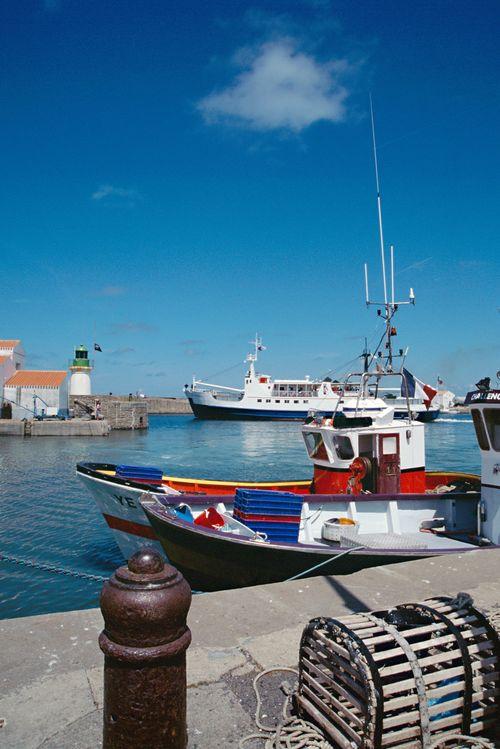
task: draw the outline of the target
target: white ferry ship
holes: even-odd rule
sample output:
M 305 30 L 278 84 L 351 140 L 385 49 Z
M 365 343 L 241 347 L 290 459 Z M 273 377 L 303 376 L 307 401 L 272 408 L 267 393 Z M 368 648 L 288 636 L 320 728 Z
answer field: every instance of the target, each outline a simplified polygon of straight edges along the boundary
M 252 344 L 255 350 L 247 355 L 248 369 L 245 376 L 243 389 L 235 388 L 207 383 L 194 378 L 190 386 L 186 385 L 184 391 L 196 417 L 207 419 L 288 419 L 305 419 L 309 411 L 319 411 L 332 412 L 337 407 L 339 383 L 334 383 L 328 378 L 321 380 L 308 378 L 291 380 L 285 379 L 272 379 L 269 375 L 256 372 L 255 366 L 258 360 L 258 354 L 265 349 L 260 338 L 257 334 Z

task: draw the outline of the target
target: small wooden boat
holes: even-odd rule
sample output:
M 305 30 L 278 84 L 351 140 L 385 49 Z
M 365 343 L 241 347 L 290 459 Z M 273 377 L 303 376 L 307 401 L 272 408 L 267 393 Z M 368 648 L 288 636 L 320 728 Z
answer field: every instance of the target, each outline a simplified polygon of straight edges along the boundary
M 304 498 L 298 543 L 265 542 L 256 534 L 253 539 L 230 530 L 206 528 L 181 519 L 173 511 L 173 497 L 144 494 L 141 504 L 171 563 L 181 571 L 194 589 L 209 591 L 282 581 L 298 576 L 351 573 L 363 568 L 445 554 L 478 550 L 477 527 L 478 492 L 448 494 L 366 495 L 351 497 L 344 495 L 312 495 Z M 214 506 L 219 512 L 232 514 L 233 503 L 226 496 L 206 497 L 183 495 L 182 501 L 188 504 L 195 518 L 209 506 Z M 345 525 L 346 535 L 340 534 L 339 541 L 324 539 L 323 530 L 326 521 L 340 517 L 355 518 L 359 533 L 352 537 L 350 531 L 353 525 Z
M 93 497 L 126 560 L 144 544 L 150 545 L 163 554 L 163 550 L 151 526 L 140 505 L 140 498 L 145 490 L 169 495 L 188 494 L 202 495 L 206 497 L 216 496 L 233 497 L 237 487 L 290 492 L 300 494 L 308 494 L 311 489 L 311 479 L 291 481 L 252 482 L 244 481 L 221 481 L 205 479 L 175 477 L 161 474 L 161 479 L 149 484 L 146 476 L 139 476 L 135 479 L 122 473 L 119 466 L 114 464 L 82 462 L 77 465 L 77 475 L 86 485 Z

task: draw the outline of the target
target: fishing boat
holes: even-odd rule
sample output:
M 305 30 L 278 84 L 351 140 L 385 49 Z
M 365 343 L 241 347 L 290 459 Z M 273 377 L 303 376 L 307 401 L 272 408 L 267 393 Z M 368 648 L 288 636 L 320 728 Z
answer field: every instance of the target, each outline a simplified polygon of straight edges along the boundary
M 140 497 L 146 491 L 169 496 L 176 495 L 202 496 L 205 501 L 212 496 L 233 497 L 238 486 L 244 488 L 287 492 L 301 494 L 309 493 L 311 485 L 311 478 L 293 481 L 250 482 L 233 480 L 222 481 L 199 478 L 187 478 L 164 475 L 161 470 L 149 467 L 128 466 L 93 462 L 81 462 L 76 466 L 77 475 L 88 488 L 125 559 L 127 559 L 140 548 L 145 545 L 153 547 L 163 555 L 163 550 L 151 526 L 140 505 Z
M 144 493 L 141 504 L 168 558 L 185 576 L 195 589 L 214 590 L 274 582 L 319 574 L 345 574 L 367 567 L 421 558 L 498 548 L 500 542 L 500 390 L 487 393 L 470 393 L 469 400 L 482 458 L 481 478 L 464 474 L 427 474 L 424 469 L 424 425 L 416 422 L 396 420 L 390 406 L 368 415 L 361 408 L 348 416 L 339 412 L 330 419 L 312 419 L 302 427 L 303 438 L 314 466 L 313 495 L 298 497 L 301 501 L 296 540 L 281 540 L 276 535 L 269 539 L 262 533 L 263 521 L 269 530 L 276 523 L 282 534 L 284 526 L 297 518 L 272 515 L 280 505 L 289 513 L 294 506 L 289 493 L 264 493 L 267 504 L 261 514 L 238 512 L 238 497 L 183 495 L 181 505 L 189 507 L 190 516 L 187 520 L 179 511 L 179 498 Z M 208 526 L 198 523 L 213 510 L 223 519 L 223 524 Z M 231 522 L 244 516 L 245 532 Z M 363 375 L 361 385 L 366 384 L 368 375 Z
M 192 383 L 184 387 L 184 391 L 196 418 L 208 419 L 280 420 L 304 420 L 311 409 L 327 411 L 333 411 L 337 402 L 336 384 L 329 378 L 321 379 L 312 379 L 307 376 L 303 379 L 273 379 L 270 375 L 258 373 L 255 368 L 259 353 L 266 349 L 257 333 L 252 343 L 253 349 L 246 357 L 247 369 L 244 380 L 244 384 L 242 389 L 209 383 L 193 378 Z
M 453 487 L 455 494 L 460 487 L 473 492 L 479 489 L 478 476 L 458 472 L 425 470 L 425 426 L 410 419 L 406 421 L 394 419 L 394 409 L 380 398 L 370 394 L 370 383 L 386 375 L 363 373 L 359 376 L 350 375 L 341 386 L 337 407 L 331 416 L 311 415 L 302 428 L 303 439 L 313 466 L 313 477 L 292 481 L 247 482 L 243 481 L 218 481 L 167 476 L 160 469 L 92 463 L 78 463 L 77 474 L 90 490 L 126 559 L 145 543 L 159 548 L 157 536 L 158 530 L 148 511 L 144 514 L 140 497 L 147 491 L 153 500 L 155 496 L 163 507 L 174 507 L 181 503 L 192 505 L 200 512 L 223 501 L 227 511 L 231 513 L 237 489 L 283 492 L 287 495 L 306 495 L 311 512 L 316 513 L 325 501 L 328 514 L 338 510 L 338 505 L 329 505 L 325 496 L 334 495 L 343 506 L 351 503 L 357 487 L 364 493 L 370 492 L 371 513 L 379 505 L 373 504 L 377 495 L 401 495 L 404 502 L 407 495 L 434 495 L 438 486 Z M 362 461 L 366 473 L 360 480 L 358 459 Z M 359 382 L 353 395 L 352 388 L 356 376 Z M 183 562 L 174 555 L 171 560 Z M 318 522 L 325 516 L 318 513 Z M 161 538 L 165 541 L 165 528 Z

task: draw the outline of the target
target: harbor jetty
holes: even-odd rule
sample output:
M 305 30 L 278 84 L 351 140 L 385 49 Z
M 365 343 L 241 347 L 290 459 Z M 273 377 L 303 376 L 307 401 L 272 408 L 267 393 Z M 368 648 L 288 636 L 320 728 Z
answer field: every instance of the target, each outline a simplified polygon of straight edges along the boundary
M 67 420 L 46 419 L 42 420 L 30 419 L 0 419 L 0 436 L 38 437 L 49 436 L 64 436 L 68 437 L 77 436 L 107 436 L 111 430 L 111 426 L 108 420 L 94 420 L 76 418 Z
M 65 419 L 38 419 L 34 418 L 14 419 L 0 419 L 0 436 L 38 437 L 43 436 L 107 436 L 111 430 L 131 430 L 148 428 L 148 415 L 153 414 L 169 415 L 192 414 L 192 410 L 187 399 L 172 397 L 148 397 L 140 398 L 122 395 L 93 395 L 73 396 L 69 395 L 69 407 L 75 418 Z M 101 419 L 90 418 L 95 413 L 96 403 L 99 403 Z
M 218 749 L 222 747 L 237 747 L 240 738 L 255 731 L 255 698 L 252 685 L 254 677 L 265 669 L 297 666 L 301 633 L 310 619 L 317 616 L 339 617 L 350 613 L 377 610 L 404 602 L 463 591 L 471 594 L 475 606 L 492 611 L 499 608 L 500 586 L 497 573 L 500 562 L 500 549 L 484 554 L 456 555 L 367 569 L 348 576 L 331 576 L 194 596 L 188 618 L 193 640 L 187 652 L 187 716 L 189 749 Z M 0 743 L 3 749 L 94 749 L 102 744 L 103 657 L 97 641 L 103 625 L 100 610 L 92 609 L 9 620 L 0 623 L 0 634 L 5 646 L 0 656 L 2 679 L 0 683 Z M 284 676 L 278 673 L 279 681 L 271 680 L 264 689 L 266 724 L 278 716 L 284 698 L 278 687 Z
M 113 408 L 112 404 L 121 403 L 140 403 L 145 404 L 147 414 L 192 414 L 193 412 L 188 400 L 183 397 L 161 396 L 150 396 L 138 397 L 132 394 L 115 395 L 113 394 L 100 394 L 89 396 L 79 396 L 75 398 L 93 406 L 96 399 L 100 400 L 102 407 L 109 411 Z M 75 399 L 70 396 L 70 408 Z

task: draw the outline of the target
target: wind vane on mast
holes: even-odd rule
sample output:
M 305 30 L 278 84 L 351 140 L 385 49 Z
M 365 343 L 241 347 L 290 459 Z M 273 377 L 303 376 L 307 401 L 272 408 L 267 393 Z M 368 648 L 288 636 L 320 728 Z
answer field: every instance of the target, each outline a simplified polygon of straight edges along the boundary
M 369 296 L 368 267 L 366 263 L 364 265 L 366 306 L 373 305 L 384 308 L 384 314 L 379 308 L 378 313 L 385 320 L 386 332 L 387 366 L 388 371 L 392 371 L 392 362 L 393 358 L 392 347 L 392 337 L 398 333 L 391 323 L 393 317 L 400 305 L 415 304 L 414 288 L 410 288 L 408 301 L 395 302 L 394 265 L 394 246 L 390 244 L 390 276 L 391 298 L 388 302 L 384 241 L 380 185 L 373 109 L 372 98 L 370 93 L 370 112 L 375 173 L 376 182 L 378 218 L 382 273 L 384 297 L 384 303 L 371 301 Z

